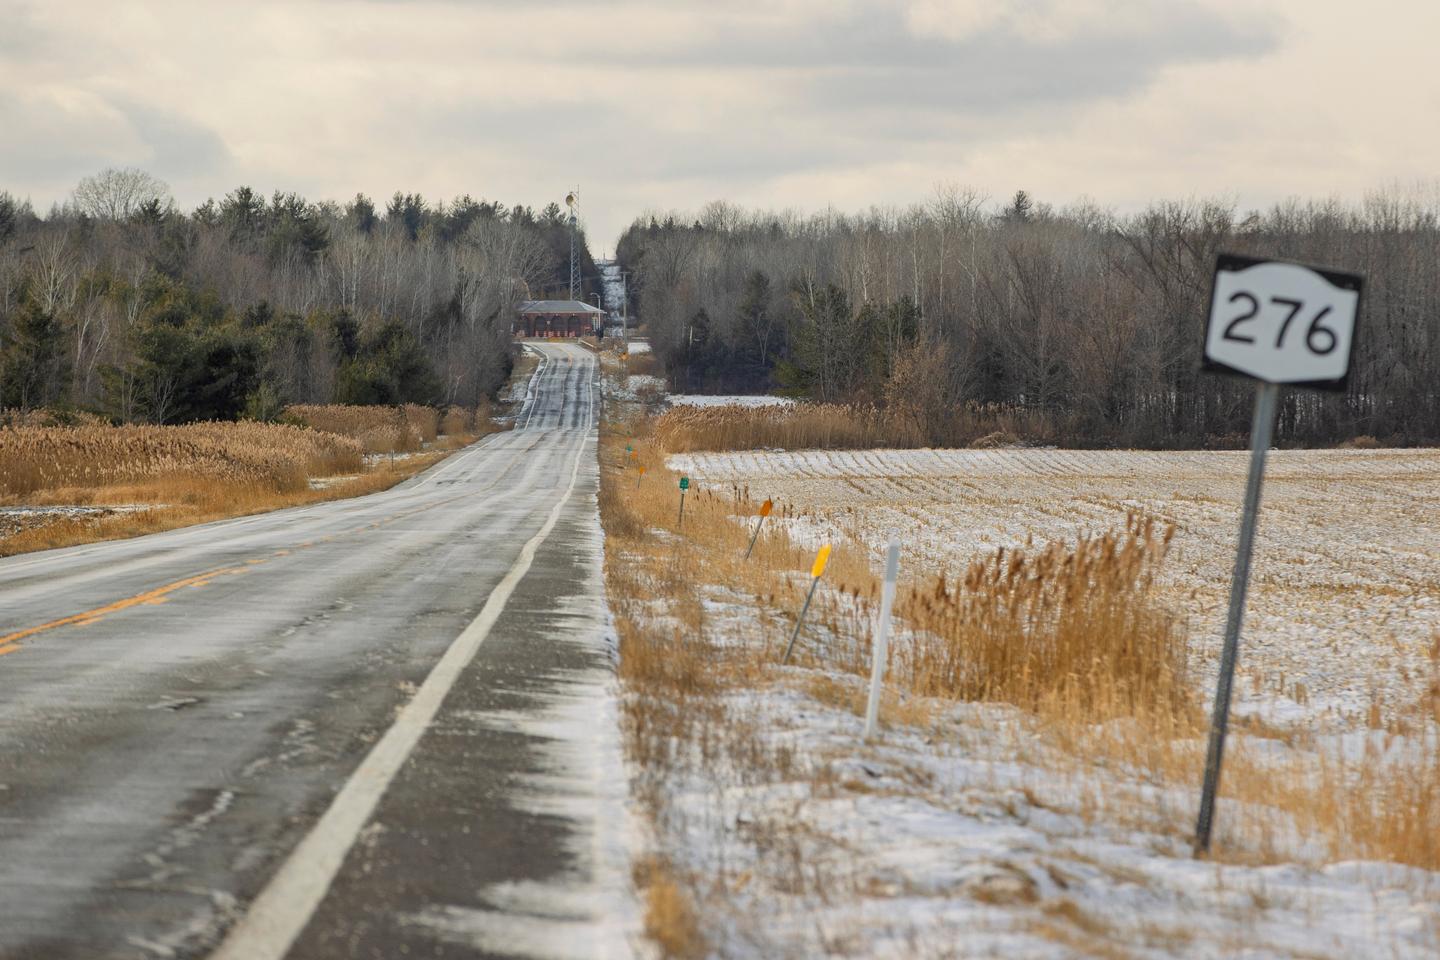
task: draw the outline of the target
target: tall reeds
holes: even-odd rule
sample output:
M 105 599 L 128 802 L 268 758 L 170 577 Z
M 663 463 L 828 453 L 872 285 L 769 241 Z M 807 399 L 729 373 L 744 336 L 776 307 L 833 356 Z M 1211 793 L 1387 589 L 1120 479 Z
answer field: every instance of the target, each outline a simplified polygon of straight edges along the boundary
M 992 404 L 969 404 L 954 408 L 940 425 L 932 428 L 913 418 L 879 406 L 800 403 L 790 406 L 757 407 L 738 405 L 673 408 L 659 417 L 654 428 L 656 440 L 670 453 L 764 449 L 850 449 L 988 446 L 1021 442 L 1052 443 L 1059 434 L 1045 412 Z
M 956 583 L 941 576 L 912 589 L 896 610 L 909 626 L 910 642 L 899 649 L 898 675 L 918 694 L 972 701 L 1003 701 L 1032 710 L 1058 709 L 1091 720 L 1157 710 L 1168 716 L 1189 708 L 1190 695 L 1186 672 L 1186 637 L 1175 617 L 1155 597 L 1156 580 L 1173 535 L 1173 526 L 1158 527 L 1153 519 L 1132 512 L 1124 530 L 1080 539 L 1075 546 L 1055 542 L 1038 550 L 1004 550 L 971 563 Z
M 309 477 L 355 472 L 361 468 L 362 450 L 357 442 L 344 437 L 291 425 L 248 422 L 199 423 L 180 426 L 144 426 L 20 427 L 0 428 L 0 497 L 24 497 L 43 491 L 104 488 L 166 480 L 181 480 L 225 486 L 259 487 L 276 493 L 305 489 Z

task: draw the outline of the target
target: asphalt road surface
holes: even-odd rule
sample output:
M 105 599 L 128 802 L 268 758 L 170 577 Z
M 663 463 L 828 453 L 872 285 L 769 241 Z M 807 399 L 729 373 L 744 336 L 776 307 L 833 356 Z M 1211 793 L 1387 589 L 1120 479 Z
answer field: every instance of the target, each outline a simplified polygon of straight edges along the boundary
M 538 345 L 544 357 L 515 430 L 488 438 L 390 492 L 146 536 L 0 560 L 0 958 L 107 958 L 568 957 L 627 955 L 634 908 L 624 896 L 624 796 L 611 686 L 613 654 L 602 595 L 596 495 L 597 363 L 579 344 Z

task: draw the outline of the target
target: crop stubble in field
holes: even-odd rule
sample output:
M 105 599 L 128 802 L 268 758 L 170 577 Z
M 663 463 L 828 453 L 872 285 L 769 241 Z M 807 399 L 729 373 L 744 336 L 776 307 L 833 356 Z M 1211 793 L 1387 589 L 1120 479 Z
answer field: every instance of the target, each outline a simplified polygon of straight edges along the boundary
M 902 566 L 916 573 L 958 568 L 979 552 L 1062 539 L 1122 526 L 1127 511 L 1139 508 L 1178 527 L 1165 584 L 1174 608 L 1188 618 L 1199 676 L 1208 680 L 1217 658 L 1248 454 L 1241 452 L 1163 452 L 1006 449 L 964 450 L 761 452 L 693 454 L 672 457 L 670 463 L 714 487 L 737 485 L 757 498 L 772 497 L 802 514 L 792 523 L 792 535 L 820 537 L 833 527 L 865 544 L 878 562 L 888 528 L 898 529 L 905 545 Z M 1333 707 L 1354 718 L 1375 700 L 1417 695 L 1432 637 L 1440 630 L 1440 450 L 1329 450 L 1273 452 L 1267 476 L 1242 657 L 1245 670 L 1256 680 L 1239 692 L 1253 696 L 1249 708 L 1316 715 L 1320 708 Z

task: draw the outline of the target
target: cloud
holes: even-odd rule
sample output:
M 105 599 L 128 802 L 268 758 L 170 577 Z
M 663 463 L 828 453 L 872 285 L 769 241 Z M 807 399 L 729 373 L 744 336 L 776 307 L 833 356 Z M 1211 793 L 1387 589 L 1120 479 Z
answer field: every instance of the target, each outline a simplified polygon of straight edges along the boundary
M 60 184 L 73 184 L 78 178 L 105 165 L 118 162 L 136 147 L 135 136 L 122 117 L 104 100 L 84 91 L 43 87 L 22 93 L 0 91 L 0 129 L 6 132 L 6 148 L 0 152 L 0 181 L 27 190 L 39 186 L 49 190 Z
M 1114 203 L 1142 194 L 1327 192 L 1411 174 L 1440 148 L 1433 126 L 1415 122 L 1440 104 L 1440 76 L 1414 72 L 1440 25 L 1440 6 L 1382 0 L 1363 18 L 1338 0 L 461 0 L 243 0 L 26 3 L 0 0 L 0 189 L 30 193 L 39 204 L 64 197 L 77 179 L 106 165 L 140 165 L 170 181 L 181 204 L 193 204 L 245 181 L 262 190 L 293 189 L 317 198 L 414 190 L 436 198 L 464 193 L 539 206 L 579 183 L 594 237 L 612 237 L 639 208 L 699 205 L 712 198 L 810 208 L 922 199 L 937 180 L 963 180 L 999 197 L 1022 185 L 1057 203 L 1084 192 Z
M 134 161 L 163 179 L 186 179 L 199 176 L 221 174 L 229 170 L 231 157 L 224 141 L 216 131 L 179 113 L 138 102 L 126 101 L 118 107 L 135 132 L 137 139 L 149 156 Z
M 48 45 L 48 38 L 37 26 L 32 4 L 0 0 L 0 57 L 9 60 L 27 59 L 41 53 Z

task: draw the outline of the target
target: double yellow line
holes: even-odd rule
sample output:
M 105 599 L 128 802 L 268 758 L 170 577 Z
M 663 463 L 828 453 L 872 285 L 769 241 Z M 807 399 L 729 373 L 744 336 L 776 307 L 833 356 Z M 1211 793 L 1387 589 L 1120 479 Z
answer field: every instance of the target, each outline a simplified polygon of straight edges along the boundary
M 188 586 L 203 586 L 218 576 L 242 573 L 251 566 L 264 561 L 251 561 L 245 566 L 219 568 L 176 581 L 97 608 L 34 626 L 0 637 L 0 656 L 19 650 L 19 641 L 53 629 L 71 625 L 86 626 L 110 614 L 146 604 L 157 605 L 166 602 L 168 594 Z

